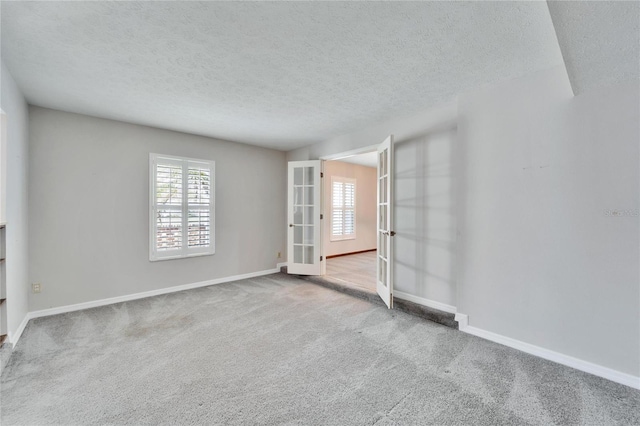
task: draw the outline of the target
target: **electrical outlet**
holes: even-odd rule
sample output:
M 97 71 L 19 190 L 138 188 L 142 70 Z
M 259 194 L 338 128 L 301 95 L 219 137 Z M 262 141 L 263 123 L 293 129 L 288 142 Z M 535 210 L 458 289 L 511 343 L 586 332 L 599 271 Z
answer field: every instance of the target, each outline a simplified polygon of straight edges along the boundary
M 33 293 L 40 293 L 41 291 L 41 284 L 39 283 L 33 283 L 32 285 L 32 289 Z
M 277 252 L 277 257 L 278 259 L 281 258 L 281 252 L 279 252 L 281 251 Z

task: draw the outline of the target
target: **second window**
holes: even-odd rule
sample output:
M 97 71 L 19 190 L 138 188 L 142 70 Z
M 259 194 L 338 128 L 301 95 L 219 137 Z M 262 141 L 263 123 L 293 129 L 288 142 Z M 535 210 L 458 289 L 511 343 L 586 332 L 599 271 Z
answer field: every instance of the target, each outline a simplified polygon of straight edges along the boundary
M 355 179 L 344 178 L 340 177 L 332 177 L 331 193 L 331 200 L 332 205 L 331 214 L 331 241 L 350 239 L 355 239 L 356 235 L 356 183 Z

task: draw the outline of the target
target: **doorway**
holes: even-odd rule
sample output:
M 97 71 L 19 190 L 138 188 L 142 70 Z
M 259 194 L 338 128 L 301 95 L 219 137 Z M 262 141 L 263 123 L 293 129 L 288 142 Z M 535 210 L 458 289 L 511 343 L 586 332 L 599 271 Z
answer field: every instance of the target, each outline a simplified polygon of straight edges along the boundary
M 389 135 L 380 145 L 317 160 L 295 161 L 288 162 L 288 202 L 287 270 L 292 274 L 315 276 L 326 275 L 327 256 L 356 254 L 360 252 L 376 250 L 375 263 L 376 292 L 389 308 L 393 308 L 393 250 L 392 237 L 396 234 L 392 229 L 394 205 L 393 200 L 393 155 L 393 136 Z M 370 224 L 359 231 L 357 212 L 362 208 L 357 199 L 357 178 L 335 175 L 325 175 L 324 170 L 326 164 L 345 168 L 346 161 L 331 163 L 331 160 L 348 160 L 358 154 L 370 154 L 364 157 L 375 158 L 376 169 L 369 167 L 369 174 L 376 179 L 366 181 L 365 186 L 372 182 L 371 191 L 375 188 L 375 216 L 370 216 Z M 356 237 L 359 233 L 368 239 L 364 250 L 356 248 L 364 239 Z M 340 248 L 337 253 L 332 253 L 331 245 L 334 241 Z M 365 204 L 371 206 L 372 199 L 368 198 Z M 355 285 L 353 278 L 350 284 Z
M 364 290 L 372 293 L 376 293 L 376 249 L 363 252 L 327 258 L 326 276 L 345 285 Z
M 329 159 L 324 162 L 324 186 L 322 194 L 323 213 L 326 218 L 323 235 L 323 243 L 324 254 L 327 260 L 326 269 L 326 277 L 338 283 L 374 293 L 376 292 L 376 263 L 377 241 L 376 235 L 377 201 L 377 152 L 375 148 L 366 152 L 341 156 L 337 159 Z

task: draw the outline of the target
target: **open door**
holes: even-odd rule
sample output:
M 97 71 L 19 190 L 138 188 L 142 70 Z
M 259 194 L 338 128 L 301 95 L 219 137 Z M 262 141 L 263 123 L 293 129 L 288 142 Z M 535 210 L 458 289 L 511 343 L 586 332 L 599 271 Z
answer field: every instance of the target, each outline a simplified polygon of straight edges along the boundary
M 288 232 L 287 255 L 287 270 L 289 274 L 308 275 L 324 275 L 326 268 L 326 262 L 322 255 L 321 232 L 321 192 L 322 188 L 321 179 L 321 161 L 297 161 L 288 163 Z
M 393 218 L 393 187 L 392 183 L 393 175 L 393 137 L 391 134 L 383 143 L 379 145 L 377 152 L 378 157 L 377 166 L 377 264 L 376 268 L 377 272 L 377 292 L 389 308 L 393 309 L 393 249 L 392 238 L 396 233 L 392 230 Z

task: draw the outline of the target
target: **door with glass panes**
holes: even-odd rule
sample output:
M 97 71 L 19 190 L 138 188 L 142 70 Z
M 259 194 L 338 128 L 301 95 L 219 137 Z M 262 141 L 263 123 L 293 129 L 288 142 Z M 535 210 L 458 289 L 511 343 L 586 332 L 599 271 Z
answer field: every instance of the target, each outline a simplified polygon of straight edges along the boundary
M 303 275 L 324 275 L 326 263 L 322 254 L 321 233 L 321 219 L 322 215 L 321 204 L 321 161 L 297 161 L 288 163 L 288 223 L 287 264 L 288 273 Z
M 376 286 L 377 292 L 389 308 L 393 308 L 393 245 L 392 238 L 396 233 L 392 230 L 393 222 L 393 137 L 391 134 L 383 143 L 379 145 L 377 152 L 378 159 L 377 164 L 377 243 Z

